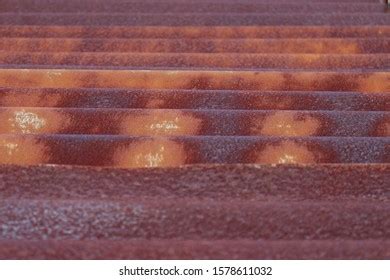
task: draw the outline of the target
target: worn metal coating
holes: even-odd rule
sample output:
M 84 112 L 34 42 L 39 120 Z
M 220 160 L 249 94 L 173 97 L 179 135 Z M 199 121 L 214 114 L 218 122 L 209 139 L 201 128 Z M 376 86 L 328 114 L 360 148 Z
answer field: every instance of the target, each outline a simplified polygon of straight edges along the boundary
M 184 90 L 172 89 L 168 90 L 144 89 L 130 89 L 116 88 L 110 89 L 98 88 L 0 88 L 0 107 L 47 107 L 70 108 L 126 108 L 149 109 L 229 109 L 234 110 L 238 109 L 245 110 L 323 110 L 346 111 L 390 111 L 390 95 L 385 93 L 341 92 L 313 91 L 261 91 L 251 90 L 247 91 L 241 90 Z
M 317 163 L 390 163 L 390 137 L 361 137 L 322 137 L 318 138 L 306 137 L 285 138 L 287 137 L 232 136 L 228 137 L 216 136 L 136 137 L 104 135 L 52 135 L 2 134 L 0 138 L 0 163 L 25 165 L 48 164 L 64 164 L 102 166 L 110 166 L 134 168 L 149 167 L 172 167 L 190 164 L 221 163 L 261 163 L 265 164 L 290 163 L 310 164 Z
M 172 26 L 194 25 L 195 26 L 218 26 L 222 25 L 233 26 L 240 25 L 244 26 L 257 25 L 337 25 L 345 26 L 354 25 L 390 25 L 390 19 L 385 9 L 382 13 L 363 12 L 357 13 L 323 13 L 319 14 L 295 13 L 288 14 L 278 13 L 257 14 L 249 13 L 186 13 L 136 13 L 130 17 L 126 14 L 114 13 L 81 13 L 77 14 L 65 13 L 30 13 L 9 12 L 0 14 L 0 24 L 5 25 L 74 25 L 111 26 L 144 26 L 148 25 L 155 26 L 159 25 Z
M 128 52 L 146 53 L 257 53 L 278 54 L 282 53 L 299 54 L 355 54 L 386 53 L 390 53 L 390 38 L 320 38 L 313 40 L 306 38 L 274 39 L 245 38 L 223 39 L 212 39 L 208 38 L 190 39 L 164 39 L 147 38 L 133 39 L 115 38 L 111 39 L 95 38 L 3 38 L 0 42 L 0 50 L 4 51 L 21 52 L 119 52 L 130 53 Z
M 385 70 L 390 70 L 390 54 L 361 54 L 357 55 L 351 54 L 244 54 L 219 54 L 197 53 L 174 54 L 170 53 L 92 53 L 85 52 L 59 53 L 47 53 L 43 52 L 39 53 L 19 52 L 0 52 L 0 64 L 6 67 L 43 68 L 90 68 L 113 69 L 117 68 L 138 69 L 208 69 L 289 69 L 346 70 L 368 69 Z
M 272 71 L 194 71 L 188 70 L 184 71 L 166 70 L 74 70 L 54 69 L 0 69 L 0 87 L 43 88 L 53 87 L 62 88 L 119 88 L 166 89 L 208 89 L 277 90 L 348 91 L 375 92 L 390 92 L 390 73 L 386 71 Z
M 7 25 L 0 25 L 0 35 L 5 38 L 65 38 L 152 38 L 180 39 L 213 38 L 264 38 L 284 39 L 291 38 L 385 38 L 390 36 L 390 27 L 386 26 L 283 26 L 282 28 L 279 26 L 210 26 L 206 27 L 198 26 L 118 26 L 111 27 L 105 26 L 61 26 Z
M 390 255 L 389 183 L 390 149 L 390 20 L 388 7 L 378 0 L 240 0 L 132 0 L 120 1 L 88 0 L 3 0 L 0 7 L 0 176 L 0 259 L 388 259 Z
M 382 129 L 390 124 L 390 112 L 351 112 L 329 111 L 299 111 L 277 110 L 268 111 L 252 110 L 186 110 L 142 109 L 84 109 L 80 108 L 74 109 L 65 109 L 17 107 L 7 108 L 2 107 L 0 111 L 0 134 L 14 133 L 19 134 L 100 134 L 139 136 L 167 136 L 206 135 L 243 136 L 247 135 L 260 136 L 343 136 L 356 137 L 361 136 L 379 137 L 390 137 L 390 132 Z

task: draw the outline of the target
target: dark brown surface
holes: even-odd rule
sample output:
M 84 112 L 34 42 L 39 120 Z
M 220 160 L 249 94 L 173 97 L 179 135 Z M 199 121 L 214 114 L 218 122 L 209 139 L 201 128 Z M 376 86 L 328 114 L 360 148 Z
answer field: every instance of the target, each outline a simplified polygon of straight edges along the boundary
M 144 53 L 140 54 L 126 53 L 63 53 L 53 53 L 3 52 L 0 55 L 0 65 L 7 65 L 7 67 L 17 67 L 34 68 L 38 66 L 44 68 L 110 68 L 143 69 L 147 68 L 182 69 L 208 69 L 212 68 L 221 69 L 317 69 L 321 70 L 344 69 L 379 69 L 386 70 L 390 69 L 390 54 L 371 54 L 365 55 L 361 54 L 357 55 L 350 54 L 346 55 L 332 54 L 321 55 L 315 54 L 213 54 L 202 54 L 196 53 L 176 54 Z
M 240 25 L 246 26 L 255 25 L 340 25 L 344 26 L 353 25 L 390 25 L 390 18 L 384 9 L 382 13 L 375 14 L 363 11 L 359 13 L 327 13 L 313 14 L 301 13 L 281 14 L 269 13 L 265 14 L 241 13 L 182 13 L 178 14 L 154 13 L 136 13 L 129 17 L 126 13 L 81 13 L 77 14 L 63 13 L 27 13 L 9 12 L 0 14 L 0 24 L 5 25 L 83 25 L 106 26 L 143 26 L 148 25 L 155 26 L 159 25 L 172 26 L 181 26 L 185 25 L 190 26 L 214 26 L 225 25 L 229 26 Z
M 315 240 L 338 239 L 388 239 L 390 235 L 390 221 L 389 216 L 390 206 L 388 202 L 366 202 L 344 201 L 343 203 L 311 201 L 288 202 L 279 200 L 255 201 L 233 199 L 221 201 L 191 199 L 183 198 L 179 200 L 158 199 L 137 197 L 136 199 L 104 200 L 40 200 L 5 200 L 0 206 L 0 222 L 2 226 L 1 239 L 82 239 L 95 239 L 124 240 L 132 238 L 158 238 L 167 239 L 171 238 L 190 239 L 260 239 L 282 240 L 311 239 Z
M 273 259 L 375 259 L 390 259 L 389 241 L 379 240 L 336 240 L 332 241 L 326 240 L 317 241 L 309 240 L 300 240 L 296 241 L 284 240 L 273 241 L 267 240 L 194 240 L 148 240 L 136 239 L 129 241 L 86 240 L 81 241 L 69 240 L 58 241 L 54 240 L 48 241 L 31 241 L 27 240 L 7 241 L 0 241 L 0 258 L 23 259 L 175 259 Z
M 108 3 L 105 1 L 71 1 L 63 2 L 60 7 L 55 1 L 19 1 L 2 1 L 0 12 L 40 12 L 38 13 L 52 12 L 56 13 L 61 12 L 103 12 L 136 13 L 184 13 L 188 12 L 195 13 L 203 12 L 212 13 L 284 13 L 303 12 L 316 13 L 335 12 L 357 13 L 366 12 L 381 13 L 385 10 L 386 6 L 378 0 L 376 4 L 370 3 L 338 3 L 333 2 L 313 3 L 313 1 L 297 3 L 286 2 L 280 5 L 280 2 L 268 1 L 252 1 L 248 2 L 220 1 L 189 1 L 185 2 L 181 1 L 143 1 L 139 0 L 135 1 L 112 1 Z
M 2 237 L 0 249 L 0 258 L 33 259 L 240 259 L 381 259 L 389 258 L 388 234 L 382 224 L 387 222 L 389 165 L 374 165 L 270 166 L 227 165 L 221 166 L 194 166 L 185 168 L 137 170 L 66 167 L 33 167 L 1 166 L 0 171 L 1 180 L 0 191 L 2 199 Z M 126 239 L 129 235 L 153 237 L 153 239 Z M 242 239 L 250 236 L 258 238 L 269 236 L 272 240 Z M 235 238 L 227 240 L 210 240 L 221 236 Z M 360 240 L 367 235 L 380 239 Z M 197 240 L 183 240 L 183 236 L 191 236 Z M 52 240 L 31 240 L 43 236 Z M 316 240 L 296 240 L 297 236 Z M 12 179 L 16 177 L 20 178 L 18 184 Z M 174 236 L 174 239 L 155 239 Z M 169 222 L 169 217 L 174 218 L 175 222 Z M 168 180 L 160 180 L 162 175 Z M 79 241 L 80 237 L 89 239 Z M 53 171 L 58 175 L 53 178 Z M 181 207 L 179 201 L 186 206 Z M 281 233 L 284 240 L 279 239 Z
M 13 165 L 0 165 L 0 196 L 4 199 L 28 199 L 41 200 L 45 199 L 74 200 L 103 199 L 107 200 L 130 199 L 137 197 L 162 197 L 173 200 L 183 198 L 224 201 L 229 199 L 256 200 L 278 199 L 293 201 L 308 200 L 339 201 L 378 201 L 385 202 L 390 200 L 390 164 L 372 164 L 284 165 L 248 165 L 195 165 L 177 168 L 122 169 L 114 168 L 58 166 L 34 166 L 24 167 Z M 13 178 L 19 178 L 16 183 Z
M 390 39 L 386 38 L 319 38 L 312 40 L 307 38 L 273 39 L 247 38 L 229 39 L 231 38 L 217 39 L 202 38 L 190 39 L 156 39 L 152 38 L 144 39 L 118 39 L 114 38 L 108 39 L 82 38 L 3 38 L 0 42 L 0 50 L 4 51 L 25 52 L 120 52 L 129 53 L 127 52 L 145 53 L 271 53 L 278 54 L 282 53 L 299 54 L 358 54 L 381 53 L 389 53 Z
M 249 91 L 237 90 L 179 90 L 175 89 L 164 90 L 127 89 L 119 88 L 115 89 L 93 88 L 89 89 L 75 88 L 0 88 L 0 105 L 4 107 L 39 107 L 80 108 L 127 108 L 170 109 L 220 109 L 267 110 L 324 110 L 347 111 L 390 111 L 390 95 L 386 93 L 339 92 L 315 91 L 263 91 L 253 90 Z

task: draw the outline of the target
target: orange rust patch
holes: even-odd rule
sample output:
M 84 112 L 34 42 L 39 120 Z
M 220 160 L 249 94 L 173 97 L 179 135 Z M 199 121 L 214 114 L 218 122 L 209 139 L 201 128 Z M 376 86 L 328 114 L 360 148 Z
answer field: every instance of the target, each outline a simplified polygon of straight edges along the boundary
M 358 91 L 365 92 L 390 92 L 390 74 L 388 73 L 372 73 L 374 74 L 369 74 L 367 78 L 364 78 L 360 80 Z
M 187 155 L 183 145 L 167 139 L 153 139 L 131 144 L 127 149 L 119 149 L 117 153 L 114 156 L 114 165 L 120 167 L 132 168 L 153 167 L 173 167 L 182 165 L 186 163 Z
M 13 139 L 11 136 L 8 140 L 7 137 L 0 139 L 0 164 L 13 164 L 24 165 L 41 164 L 47 162 L 47 157 L 45 153 L 45 147 L 43 144 L 39 144 L 33 140 Z
M 51 110 L 27 108 L 15 108 L 11 109 L 0 110 L 0 133 L 21 133 L 25 134 L 32 133 L 57 133 L 61 128 L 65 127 L 67 123 L 66 118 L 60 113 Z
M 319 54 L 304 54 L 300 56 L 298 56 L 301 61 L 306 65 L 310 65 L 315 62 L 316 62 L 322 58 L 323 56 Z
M 297 119 L 298 114 L 293 112 L 275 112 L 275 113 L 265 118 L 265 120 L 261 120 L 253 119 L 252 121 L 251 134 L 256 135 L 279 136 L 305 136 L 316 135 L 316 133 L 320 127 L 321 123 L 319 119 L 309 116 L 305 116 L 301 119 Z
M 161 135 L 159 136 L 174 135 L 195 135 L 198 133 L 201 126 L 201 120 L 188 113 L 184 113 L 176 110 L 166 110 L 168 111 L 155 110 L 145 114 L 133 115 L 126 117 L 121 124 L 121 133 L 126 135 L 149 136 L 154 136 Z
M 343 54 L 353 54 L 360 53 L 362 52 L 358 46 L 357 43 L 353 42 L 345 42 L 344 40 L 343 44 L 341 44 L 337 47 L 338 53 Z
M 301 164 L 316 163 L 316 158 L 314 154 L 304 145 L 295 143 L 291 141 L 286 141 L 276 145 L 267 145 L 258 155 L 255 161 L 256 163 L 273 164 Z
M 144 108 L 155 109 L 163 108 L 165 104 L 166 103 L 164 99 L 155 98 L 151 98 L 153 99 L 149 99 L 146 103 Z
M 277 90 L 281 88 L 283 88 L 282 84 L 286 83 L 285 78 L 282 73 L 272 72 L 265 72 L 260 74 L 264 74 L 264 78 L 260 76 L 258 80 L 257 81 L 256 77 L 250 76 L 249 73 L 245 75 L 243 75 L 245 79 L 253 83 L 253 86 L 249 87 L 251 90 L 251 88 L 258 89 L 256 88 L 267 90 Z
M 2 96 L 0 100 L 1 105 L 7 107 L 5 106 L 14 107 L 20 107 L 24 106 L 29 107 L 57 107 L 61 100 L 60 95 L 54 94 L 36 94 L 22 95 L 22 97 L 17 94 L 7 94 Z
M 313 48 L 313 53 L 329 53 L 350 54 L 354 54 L 361 53 L 361 51 L 356 43 L 357 42 L 348 42 L 344 40 L 338 40 L 333 44 L 331 44 L 332 48 L 330 49 L 329 43 L 325 42 L 318 41 L 318 42 L 311 40 L 310 41 L 303 45 L 302 48 L 307 49 L 311 47 Z
M 0 86 L 10 87 L 29 88 L 106 88 L 127 87 L 145 89 L 149 88 L 170 89 L 230 89 L 283 90 L 335 90 L 336 85 L 328 84 L 330 80 L 346 78 L 345 86 L 339 81 L 340 89 L 371 92 L 385 92 L 390 91 L 389 83 L 390 75 L 385 72 L 374 72 L 370 74 L 327 72 L 280 72 L 274 71 L 270 72 L 236 71 L 186 71 L 132 70 L 69 70 L 3 69 L 0 73 Z
M 390 135 L 390 118 L 385 118 L 379 125 L 376 132 L 377 136 L 385 137 L 389 137 Z

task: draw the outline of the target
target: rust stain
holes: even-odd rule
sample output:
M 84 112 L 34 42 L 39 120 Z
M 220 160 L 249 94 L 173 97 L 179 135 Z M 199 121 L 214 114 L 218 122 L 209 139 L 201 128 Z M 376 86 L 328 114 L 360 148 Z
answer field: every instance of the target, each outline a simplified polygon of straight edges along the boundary
M 288 140 L 276 145 L 274 144 L 267 144 L 265 148 L 260 152 L 255 160 L 255 163 L 272 164 L 305 164 L 316 163 L 316 157 L 314 153 L 308 149 L 307 145 L 299 144 Z
M 356 55 L 349 54 L 345 55 L 341 54 L 278 54 L 229 54 L 221 53 L 217 54 L 203 53 L 190 54 L 186 53 L 97 53 L 90 52 L 52 53 L 10 52 L 0 52 L 0 64 L 25 65 L 49 65 L 57 67 L 64 66 L 87 66 L 134 67 L 145 67 L 153 69 L 156 67 L 174 67 L 178 69 L 191 67 L 212 68 L 259 68 L 264 67 L 272 69 L 345 69 L 363 68 L 370 66 L 375 69 L 386 69 L 386 61 L 390 56 L 386 54 L 372 54 L 364 55 L 360 54 Z
M 156 167 L 173 167 L 185 164 L 187 159 L 187 154 L 185 150 L 184 145 L 168 139 L 157 139 L 148 140 L 142 141 L 132 144 L 126 148 L 119 148 L 113 157 L 114 166 L 118 167 L 131 168 Z
M 165 103 L 166 105 L 166 100 L 162 98 L 151 98 L 147 100 L 145 105 L 144 106 L 145 108 L 150 109 L 155 109 L 164 108 Z
M 361 53 L 358 44 L 355 42 L 349 42 L 343 39 L 325 40 L 320 39 L 315 41 L 311 39 L 305 40 L 307 39 L 299 39 L 295 41 L 287 41 L 283 48 L 283 52 L 296 53 L 315 53 L 313 54 L 328 53 L 351 54 Z
M 365 78 L 360 81 L 358 90 L 362 92 L 390 92 L 390 77 L 389 73 L 383 73 L 385 74 L 379 73 L 368 74 L 368 77 Z
M 343 43 L 338 45 L 336 45 L 337 53 L 344 54 L 349 54 L 364 53 L 359 47 L 357 43 L 355 42 L 347 42 L 343 41 Z
M 254 119 L 252 120 L 251 133 L 253 135 L 280 136 L 306 136 L 315 135 L 319 129 L 321 125 L 321 121 L 317 118 L 309 116 L 299 116 L 299 114 L 292 112 L 288 112 L 278 111 L 262 120 Z
M 29 140 L 9 137 L 11 138 L 7 139 L 7 137 L 0 140 L 0 163 L 4 164 L 32 165 L 45 163 L 47 160 L 47 155 L 45 151 L 45 145 L 41 144 L 34 140 Z
M 29 108 L 17 108 L 15 109 L 10 109 L 0 110 L 0 130 L 1 133 L 20 133 L 24 134 L 35 133 L 58 133 L 62 128 L 66 128 L 69 122 L 61 113 L 58 113 L 53 110 L 48 110 Z
M 384 137 L 390 137 L 390 117 L 385 117 L 380 121 L 376 127 L 375 135 L 377 136 Z
M 168 27 L 162 26 L 120 26 L 110 27 L 90 26 L 86 27 L 80 26 L 0 26 L 0 34 L 4 37 L 36 37 L 41 38 L 45 37 L 68 38 L 151 38 L 356 38 L 374 35 L 380 37 L 385 37 L 390 35 L 390 28 L 387 26 L 336 26 L 290 26 L 286 25 L 281 28 L 277 26 L 173 26 Z
M 120 131 L 123 134 L 141 136 L 158 136 L 181 135 L 197 135 L 201 127 L 202 121 L 201 119 L 197 118 L 191 113 L 186 113 L 176 110 L 154 110 L 147 113 L 139 113 L 141 114 L 127 116 L 122 122 Z
M 225 38 L 197 38 L 190 35 L 193 39 L 185 38 L 120 38 L 83 38 L 4 38 L 0 43 L 0 49 L 4 51 L 33 52 L 43 52 L 47 51 L 64 52 L 114 52 L 133 53 L 137 52 L 182 53 L 279 53 L 291 53 L 324 54 L 328 53 L 349 54 L 378 53 L 377 42 L 371 38 L 358 39 L 350 38 L 317 38 L 316 40 L 303 38 L 280 38 L 276 39 L 258 38 L 237 38 L 233 39 Z M 386 43 L 386 38 L 381 41 Z
M 4 95 L 0 97 L 1 105 L 5 107 L 9 106 L 12 107 L 17 107 L 21 106 L 30 107 L 57 107 L 61 102 L 61 96 L 57 94 L 52 94 L 48 93 L 42 94 L 31 94 L 27 95 L 22 98 L 18 95 L 10 93 Z
M 3 69 L 0 73 L 0 86 L 13 87 L 11 86 L 42 88 L 46 87 L 55 88 L 123 88 L 158 89 L 237 89 L 260 90 L 319 90 L 354 91 L 358 90 L 366 92 L 390 92 L 390 87 L 389 83 L 390 75 L 386 72 L 357 73 L 353 72 L 318 72 L 306 71 L 286 72 L 274 71 L 270 72 L 250 71 L 204 71 L 138 70 L 97 70 L 25 70 Z
M 309 65 L 313 63 L 321 60 L 324 56 L 319 54 L 304 54 L 302 55 L 297 55 L 297 59 L 298 57 L 302 62 L 303 65 Z M 294 64 L 296 64 L 296 61 L 294 61 Z
M 237 2 L 233 0 L 214 1 L 176 0 L 159 3 L 154 0 L 136 1 L 109 1 L 40 0 L 26 1 L 0 0 L 0 66 L 0 106 L 9 106 L 0 109 L 0 207 L 2 227 L 0 234 L 0 258 L 66 258 L 115 259 L 182 258 L 221 259 L 226 258 L 289 259 L 332 258 L 377 259 L 389 257 L 389 204 L 388 177 L 390 169 L 390 71 L 390 26 L 379 0 L 341 1 L 301 0 L 276 2 L 271 0 Z

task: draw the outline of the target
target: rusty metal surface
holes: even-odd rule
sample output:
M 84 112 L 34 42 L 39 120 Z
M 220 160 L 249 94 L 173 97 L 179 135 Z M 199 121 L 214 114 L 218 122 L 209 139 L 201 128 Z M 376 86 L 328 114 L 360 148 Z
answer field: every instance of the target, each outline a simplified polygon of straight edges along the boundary
M 0 125 L 0 134 L 14 133 L 55 134 L 101 134 L 139 136 L 189 136 L 193 135 L 248 136 L 341 136 L 359 137 L 368 136 L 373 137 L 390 136 L 390 131 L 386 128 L 390 121 L 390 112 L 352 112 L 330 111 L 304 111 L 272 110 L 268 111 L 256 110 L 192 110 L 136 109 L 96 109 L 90 108 L 64 109 L 16 107 L 1 107 L 0 112 L 0 119 L 4 120 Z
M 256 14 L 250 13 L 173 13 L 169 14 L 165 13 L 136 13 L 129 17 L 127 13 L 80 13 L 76 14 L 64 13 L 32 13 L 6 12 L 0 14 L 0 24 L 5 25 L 86 25 L 103 26 L 132 25 L 136 26 L 147 25 L 152 25 L 179 26 L 184 25 L 207 26 L 226 25 L 228 26 L 241 25 L 247 26 L 252 25 L 355 25 L 390 25 L 390 18 L 384 8 L 382 13 L 367 13 L 363 11 L 359 13 L 322 13 L 318 14 L 296 13 L 287 14 L 279 13 Z
M 306 38 L 276 39 L 265 39 L 255 38 L 245 39 L 241 38 L 231 39 L 211 39 L 207 38 L 191 39 L 104 39 L 87 38 L 85 39 L 76 38 L 5 38 L 0 41 L 0 50 L 4 51 L 25 52 L 81 52 L 107 52 L 174 53 L 279 53 L 297 53 L 320 54 L 324 53 L 337 54 L 350 54 L 389 53 L 390 38 L 319 38 L 315 40 L 311 40 Z
M 247 91 L 241 90 L 184 90 L 172 89 L 168 90 L 160 89 L 127 89 L 119 88 L 113 89 L 97 88 L 0 88 L 0 106 L 5 107 L 47 107 L 70 108 L 116 108 L 161 109 L 221 109 L 262 110 L 324 110 L 347 111 L 390 111 L 390 95 L 383 93 L 344 92 L 314 91 L 265 91 L 251 90 Z
M 3 179 L 0 183 L 0 193 L 2 198 L 13 199 L 31 199 L 36 200 L 49 199 L 68 200 L 66 199 L 81 200 L 87 199 L 104 200 L 130 199 L 136 197 L 149 198 L 147 197 L 174 199 L 187 198 L 204 200 L 206 199 L 222 201 L 232 199 L 251 199 L 255 200 L 279 199 L 290 201 L 312 200 L 335 201 L 380 201 L 385 202 L 390 200 L 388 182 L 390 178 L 390 164 L 327 164 L 305 165 L 258 165 L 252 164 L 216 165 L 193 165 L 182 167 L 169 168 L 129 169 L 93 167 L 58 166 L 34 166 L 0 165 L 0 175 Z M 13 180 L 18 177 L 17 183 Z
M 130 168 L 161 167 L 173 167 L 191 164 L 220 163 L 218 164 L 248 163 L 281 164 L 285 163 L 296 164 L 334 163 L 390 163 L 390 137 L 299 137 L 289 138 L 285 137 L 239 136 L 207 136 L 135 137 L 114 135 L 55 135 L 45 134 L 41 135 L 3 134 L 0 138 L 0 163 L 6 164 L 34 165 L 43 163 L 50 164 L 64 164 L 102 166 L 110 166 Z
M 59 241 L 53 240 L 47 241 L 15 240 L 0 241 L 0 258 L 23 259 L 140 259 L 146 260 L 151 259 L 217 259 L 296 259 L 386 259 L 390 258 L 388 241 L 378 240 L 302 240 L 213 240 L 155 240 L 136 239 L 123 241 L 97 240 L 63 240 Z
M 388 205 L 388 195 L 389 165 L 336 165 L 284 166 L 256 165 L 192 166 L 184 168 L 122 169 L 111 169 L 50 166 L 22 167 L 6 165 L 0 168 L 1 177 L 0 194 L 7 202 L 3 207 L 2 222 L 12 222 L 13 229 L 1 233 L 12 237 L 1 240 L 0 257 L 16 259 L 219 259 L 243 259 L 385 259 L 389 258 L 388 233 L 382 231 L 383 223 L 379 216 L 385 214 L 381 205 Z M 176 231 L 177 222 L 170 223 L 174 228 L 173 232 L 146 230 L 145 235 L 154 232 L 152 239 L 127 238 L 120 234 L 133 234 L 134 226 L 119 231 L 115 223 L 119 222 L 117 214 L 126 219 L 136 220 L 145 228 L 154 218 L 158 224 L 164 221 L 158 218 L 158 209 L 165 215 L 172 210 L 165 204 L 157 203 L 157 210 L 153 203 L 154 199 L 160 199 L 162 195 L 170 201 L 203 201 L 203 205 L 191 204 L 184 214 L 195 218 L 205 211 L 204 216 L 211 216 L 212 212 L 219 211 L 221 218 L 232 210 L 236 214 L 227 216 L 233 227 L 234 239 L 211 239 L 213 234 L 214 223 L 207 231 L 199 227 L 206 226 L 203 222 L 185 221 L 191 225 L 196 224 L 200 233 L 195 240 L 181 239 L 157 239 L 156 235 L 172 234 L 189 235 L 188 231 Z M 256 214 L 256 210 L 262 209 L 285 218 L 290 217 L 292 206 L 295 211 L 305 209 L 307 219 L 321 209 L 320 220 L 317 215 L 312 222 L 313 230 L 307 229 L 303 231 L 304 239 L 269 239 L 255 240 L 242 237 L 252 234 L 268 235 L 265 227 L 259 232 L 254 227 L 258 222 L 248 224 L 244 231 L 239 232 L 237 227 L 231 219 L 237 216 L 243 224 L 251 219 L 250 213 Z M 99 209 L 99 205 L 105 205 L 104 213 L 109 213 L 102 227 L 92 229 L 88 224 L 88 216 Z M 40 240 L 40 236 L 49 234 L 44 228 L 49 228 L 53 215 L 64 215 L 68 224 L 56 228 L 60 231 L 51 232 L 52 240 Z M 129 215 L 124 216 L 121 210 L 110 208 L 107 202 L 128 199 L 138 197 L 136 204 L 130 204 Z M 274 223 L 282 227 L 278 234 L 284 233 L 286 238 L 299 234 L 293 223 Z M 99 239 L 92 239 L 65 239 L 61 227 L 85 237 L 91 234 L 99 234 Z M 224 201 L 242 202 L 245 206 L 244 211 L 236 211 L 229 204 L 229 210 L 222 210 Z M 77 216 L 64 212 L 70 205 L 79 207 L 85 215 Z M 32 210 L 38 210 L 43 201 L 50 201 L 50 207 L 46 207 L 44 218 Z M 37 216 L 36 224 L 27 228 L 21 225 L 28 223 L 30 215 Z M 374 235 L 382 233 L 385 239 L 373 239 Z M 202 233 L 209 232 L 207 239 L 198 239 Z M 370 239 L 360 239 L 362 234 L 370 234 Z M 363 230 L 360 215 L 364 215 L 365 225 Z M 178 218 L 179 213 L 175 212 L 168 216 Z M 276 220 L 266 218 L 265 223 L 271 223 Z M 339 238 L 344 234 L 348 235 L 346 240 Z M 120 228 L 125 227 L 127 221 L 123 221 Z M 39 236 L 34 240 L 30 239 L 34 234 Z M 249 197 L 255 204 L 247 203 Z M 240 215 L 245 215 L 245 220 L 241 221 Z M 14 181 L 15 175 L 19 178 L 18 183 Z M 14 209 L 21 209 L 17 216 Z M 324 219 L 334 226 L 333 230 Z M 110 238 L 101 238 L 108 233 Z M 350 232 L 353 225 L 354 235 Z M 19 208 L 13 208 L 16 202 Z M 323 203 L 318 205 L 318 198 Z M 342 206 L 347 201 L 348 207 Z M 197 214 L 187 214 L 192 211 Z M 85 205 L 86 200 L 91 204 Z
M 0 10 L 0 259 L 374 259 L 390 259 L 389 205 L 390 195 L 390 19 L 387 6 L 377 0 L 282 0 L 277 2 L 269 0 L 144 0 L 108 1 L 98 0 L 3 0 Z
M 293 90 L 316 91 L 353 91 L 390 93 L 390 71 L 372 71 L 368 70 L 358 71 L 296 71 L 292 70 L 282 71 L 217 71 L 209 70 L 201 71 L 188 70 L 184 71 L 168 70 L 114 70 L 44 69 L 0 69 L 0 87 L 43 88 L 97 88 L 122 88 L 159 89 L 197 89 L 276 90 L 289 91 Z
M 363 12 L 383 13 L 387 5 L 378 1 L 374 4 L 361 2 L 349 3 L 326 2 L 318 3 L 309 2 L 303 3 L 286 2 L 281 5 L 272 1 L 264 1 L 258 2 L 254 1 L 248 2 L 221 1 L 187 1 L 183 2 L 177 1 L 112 1 L 108 3 L 105 1 L 73 1 L 63 2 L 60 7 L 55 1 L 25 1 L 21 2 L 15 1 L 2 1 L 0 12 L 27 12 L 52 13 L 65 12 L 69 13 L 92 12 L 143 13 L 187 13 L 189 12 L 226 13 L 300 13 L 305 12 L 316 13 L 336 12 L 359 13 Z
M 358 54 L 360 55 L 349 54 L 345 55 L 341 54 L 235 54 L 183 53 L 184 54 L 158 53 L 143 53 L 139 54 L 129 53 L 87 53 L 83 52 L 57 53 L 0 52 L 0 65 L 6 65 L 12 67 L 37 68 L 35 67 L 47 68 L 107 68 L 111 69 L 115 68 L 138 69 L 201 69 L 303 69 L 332 70 L 365 69 L 390 70 L 390 54 Z
M 283 26 L 283 28 L 276 26 L 185 26 L 123 26 L 106 27 L 88 26 L 39 26 L 29 25 L 25 26 L 21 25 L 0 25 L 0 35 L 4 38 L 94 38 L 145 38 L 161 38 L 171 39 L 220 38 L 260 38 L 281 38 L 279 39 L 295 38 L 385 38 L 390 36 L 390 27 L 386 26 Z
M 174 201 L 149 198 L 145 200 L 139 198 L 113 201 L 77 200 L 6 200 L 0 206 L 0 222 L 8 229 L 1 231 L 1 239 L 39 239 L 43 236 L 47 239 L 90 239 L 123 240 L 134 238 L 181 239 L 247 239 L 294 240 L 298 239 L 325 240 L 330 238 L 339 239 L 387 239 L 390 234 L 389 203 L 381 202 L 312 202 L 308 201 L 288 202 L 278 200 L 254 201 L 230 199 L 229 201 L 217 201 L 182 199 Z M 209 217 L 208 222 L 204 222 L 205 217 Z

